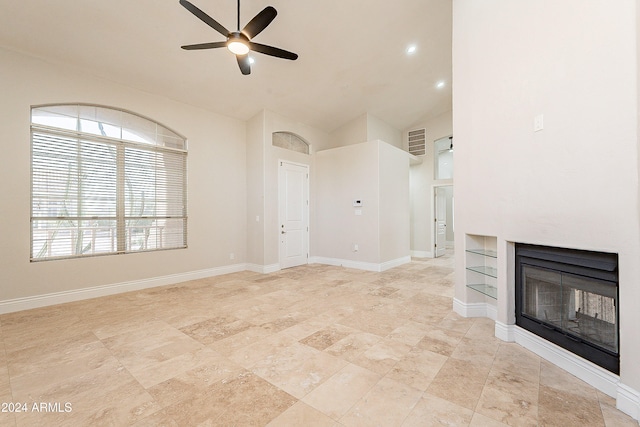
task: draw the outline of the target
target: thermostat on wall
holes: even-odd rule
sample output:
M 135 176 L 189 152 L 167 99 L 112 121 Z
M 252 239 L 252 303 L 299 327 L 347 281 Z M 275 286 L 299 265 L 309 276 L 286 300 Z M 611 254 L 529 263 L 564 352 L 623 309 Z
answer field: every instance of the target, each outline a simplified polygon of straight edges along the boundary
M 358 199 L 355 199 L 353 202 L 353 206 L 355 207 L 359 207 L 362 206 L 362 200 Z

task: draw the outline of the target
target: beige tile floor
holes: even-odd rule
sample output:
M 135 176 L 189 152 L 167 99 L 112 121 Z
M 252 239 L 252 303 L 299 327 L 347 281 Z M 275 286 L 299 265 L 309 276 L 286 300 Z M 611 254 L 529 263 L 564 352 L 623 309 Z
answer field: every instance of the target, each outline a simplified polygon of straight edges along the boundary
M 1 426 L 126 426 L 261 426 L 504 426 L 639 426 L 635 421 L 616 410 L 614 400 L 517 345 L 494 339 L 492 322 L 486 319 L 464 319 L 452 312 L 453 278 L 452 255 L 434 260 L 415 259 L 411 263 L 379 274 L 323 265 L 308 265 L 265 275 L 243 272 L 169 286 L 0 316 L 0 401 L 4 403 L 0 417 Z

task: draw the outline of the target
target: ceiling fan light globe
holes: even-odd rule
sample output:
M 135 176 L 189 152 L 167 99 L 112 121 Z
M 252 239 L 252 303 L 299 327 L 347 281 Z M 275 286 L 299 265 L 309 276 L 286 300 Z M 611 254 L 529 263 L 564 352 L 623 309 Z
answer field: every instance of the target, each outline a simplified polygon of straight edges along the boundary
M 235 41 L 231 41 L 227 44 L 227 48 L 233 53 L 237 55 L 244 55 L 248 53 L 249 51 L 249 47 L 244 43 L 240 41 L 234 40 Z

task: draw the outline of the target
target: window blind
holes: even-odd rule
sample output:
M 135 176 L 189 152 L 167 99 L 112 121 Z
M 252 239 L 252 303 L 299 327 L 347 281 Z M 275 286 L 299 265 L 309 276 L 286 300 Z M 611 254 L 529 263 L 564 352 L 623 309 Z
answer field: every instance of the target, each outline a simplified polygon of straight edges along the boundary
M 98 106 L 76 105 L 61 105 L 32 108 L 32 157 L 31 261 L 50 259 L 180 248 L 187 246 L 187 202 L 186 179 L 187 153 L 185 140 L 157 123 L 131 113 Z

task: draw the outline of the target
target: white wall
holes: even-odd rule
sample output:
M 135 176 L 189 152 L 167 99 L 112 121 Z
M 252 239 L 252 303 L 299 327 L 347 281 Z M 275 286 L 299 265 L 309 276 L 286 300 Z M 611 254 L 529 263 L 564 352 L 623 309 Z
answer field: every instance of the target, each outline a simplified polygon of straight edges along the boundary
M 328 134 L 306 125 L 292 120 L 271 111 L 263 110 L 248 122 L 247 137 L 247 257 L 251 269 L 258 271 L 272 271 L 279 268 L 279 247 L 278 174 L 278 161 L 283 160 L 310 166 L 310 199 L 313 203 L 314 183 L 314 151 L 328 147 L 329 138 Z M 310 155 L 272 146 L 272 133 L 281 131 L 292 132 L 310 144 Z M 315 218 L 313 210 L 310 210 L 310 227 L 312 230 Z
M 246 180 L 247 184 L 247 252 L 246 257 L 247 263 L 251 264 L 253 269 L 260 269 L 265 263 L 264 222 L 265 212 L 265 112 L 262 111 L 247 122 L 246 160 L 247 176 Z
M 248 212 L 249 236 L 256 236 L 251 230 L 262 233 L 256 240 L 256 244 L 264 244 L 257 261 L 248 261 L 272 270 L 278 262 L 279 227 L 278 208 L 278 161 L 283 160 L 309 165 L 310 169 L 310 252 L 312 256 L 322 253 L 323 228 L 318 226 L 318 218 L 322 218 L 322 222 L 325 226 L 328 219 L 318 212 L 324 212 L 321 199 L 317 197 L 317 184 L 328 177 L 319 173 L 316 166 L 317 152 L 339 145 L 354 145 L 358 135 L 365 138 L 369 115 L 363 115 L 344 126 L 336 133 L 328 134 L 270 111 L 264 111 L 250 121 L 248 129 L 249 138 L 253 135 L 253 129 L 262 126 L 264 158 L 262 186 L 252 170 L 248 172 L 251 184 L 247 191 L 249 195 L 259 194 L 256 189 L 264 188 L 264 207 L 262 224 L 257 226 L 255 220 L 259 206 L 252 210 L 255 200 L 248 200 Z M 311 154 L 307 155 L 272 146 L 271 141 L 271 134 L 278 131 L 293 132 L 301 137 L 311 145 Z M 364 244 L 364 250 L 354 257 L 362 261 L 380 263 L 379 236 L 366 235 L 373 242 Z M 385 160 L 387 169 L 394 170 L 398 166 L 397 162 L 401 161 L 405 172 L 407 168 L 408 156 L 400 150 L 389 146 L 386 152 L 389 158 Z M 399 139 L 401 133 L 379 120 L 373 119 L 372 131 L 391 139 Z M 398 253 L 409 254 L 399 251 L 400 246 L 406 252 L 407 245 L 397 236 L 388 240 L 389 245 L 386 249 L 388 257 L 398 257 Z M 408 216 L 402 216 L 408 210 L 403 208 L 400 213 L 396 210 L 387 214 L 388 219 L 399 219 L 391 229 L 399 230 L 409 221 Z M 370 165 L 360 165 L 360 157 L 343 159 L 351 162 L 357 158 L 357 168 L 361 167 L 362 179 L 368 183 L 374 175 L 367 175 Z M 388 178 L 391 186 L 399 186 L 399 180 L 407 180 L 405 187 L 408 188 L 408 174 L 401 172 L 398 176 Z M 408 204 L 408 192 L 393 190 L 394 202 L 403 203 L 402 198 L 406 195 Z M 259 251 L 250 238 L 248 242 L 248 254 Z M 378 165 L 370 172 L 379 176 Z M 380 224 L 376 211 L 375 223 Z M 260 170 L 260 165 L 255 165 L 256 170 Z M 257 156 L 249 152 L 248 157 Z M 332 258 L 338 257 L 337 252 Z
M 367 114 L 367 141 L 380 140 L 385 142 L 395 147 L 402 149 L 403 145 L 402 132 L 380 119 L 370 114 Z
M 0 234 L 4 237 L 0 249 L 0 301 L 176 274 L 195 271 L 244 262 L 246 235 L 246 206 L 245 123 L 190 106 L 97 79 L 75 69 L 49 63 L 0 48 L 0 80 L 3 89 L 0 101 L 0 142 L 2 149 L 0 160 Z M 37 104 L 70 102 L 95 103 L 129 110 L 156 120 L 186 136 L 188 140 L 188 212 L 189 218 L 188 249 L 30 263 L 30 106 Z M 237 255 L 233 262 L 228 258 L 231 252 Z
M 302 123 L 294 121 L 283 116 L 270 111 L 265 111 L 265 147 L 266 151 L 265 168 L 265 265 L 276 265 L 279 261 L 279 232 L 280 228 L 278 206 L 278 161 L 282 160 L 309 165 L 310 169 L 310 229 L 313 230 L 315 221 L 315 214 L 313 207 L 316 181 L 313 162 L 315 157 L 315 152 L 328 146 L 330 140 L 328 134 Z M 307 155 L 278 147 L 274 147 L 271 142 L 272 132 L 285 131 L 292 132 L 301 137 L 311 145 L 311 154 Z
M 446 224 L 447 226 L 446 231 L 446 238 L 447 244 L 453 245 L 454 241 L 454 190 L 453 186 L 446 186 L 446 208 L 447 212 L 446 217 Z
M 409 157 L 407 153 L 382 141 L 372 141 L 318 152 L 316 158 L 316 225 L 313 237 L 316 243 L 313 255 L 321 258 L 348 261 L 347 265 L 367 269 L 385 268 L 380 264 L 408 258 L 410 254 L 409 241 L 409 181 L 408 177 Z M 354 207 L 352 202 L 357 199 L 362 201 L 362 207 Z M 358 210 L 362 215 L 355 215 Z M 358 250 L 353 249 L 358 244 Z
M 406 257 L 410 257 L 410 224 L 409 155 L 398 147 L 380 142 L 379 147 L 379 198 L 380 264 Z
M 419 122 L 407 129 L 404 133 L 404 148 L 408 151 L 407 131 L 426 127 L 426 154 L 420 157 L 422 163 L 411 166 L 410 170 L 411 236 L 411 249 L 414 256 L 428 257 L 433 256 L 433 208 L 432 185 L 437 184 L 451 184 L 452 180 L 434 180 L 434 141 L 438 139 L 452 134 L 452 112 L 449 111 L 429 120 Z
M 283 160 L 310 166 L 310 202 L 314 204 L 314 151 L 329 147 L 329 138 L 328 134 L 265 109 L 249 120 L 247 128 L 247 262 L 252 270 L 267 272 L 279 268 L 279 246 L 278 187 L 278 161 Z M 272 133 L 281 131 L 292 132 L 310 144 L 311 150 L 309 155 L 272 146 Z M 312 231 L 315 219 L 314 211 L 310 210 L 310 227 Z
M 334 148 L 354 144 L 356 144 L 368 141 L 367 132 L 368 132 L 367 125 L 367 114 L 365 113 L 334 130 L 330 132 L 331 142 L 330 146 L 326 148 Z
M 455 139 L 456 271 L 464 271 L 464 234 L 497 235 L 499 248 L 505 247 L 506 242 L 521 242 L 619 253 L 620 303 L 621 382 L 640 391 L 640 342 L 636 326 L 640 323 L 640 244 L 638 197 L 638 115 L 637 20 L 636 2 L 629 0 L 616 1 L 542 0 L 531 2 L 504 0 L 454 1 L 453 64 L 454 75 L 453 118 Z M 472 298 L 464 285 L 464 274 L 457 274 L 456 299 L 465 302 Z M 537 114 L 544 114 L 544 130 L 533 133 L 533 120 Z M 512 319 L 512 314 L 499 308 L 498 320 L 506 323 Z M 504 262 L 498 276 L 508 274 Z
M 361 143 L 367 141 L 380 140 L 399 148 L 403 148 L 402 132 L 380 119 L 366 112 L 336 129 L 330 133 L 330 145 L 325 148 L 332 148 Z
M 378 141 L 360 143 L 318 152 L 316 156 L 316 225 L 314 233 L 315 249 L 314 256 L 347 260 L 351 261 L 376 264 L 380 262 L 379 244 L 380 240 L 379 231 L 379 164 Z M 359 208 L 352 207 L 354 198 L 362 200 L 363 206 Z M 354 243 L 359 245 L 358 253 L 353 250 Z M 355 215 L 355 209 L 360 209 L 363 215 Z

